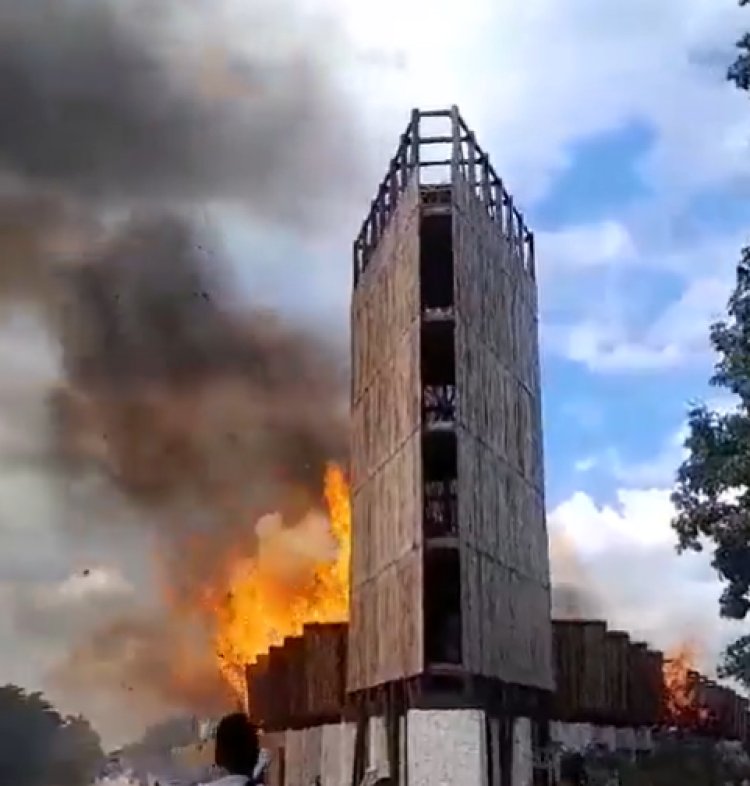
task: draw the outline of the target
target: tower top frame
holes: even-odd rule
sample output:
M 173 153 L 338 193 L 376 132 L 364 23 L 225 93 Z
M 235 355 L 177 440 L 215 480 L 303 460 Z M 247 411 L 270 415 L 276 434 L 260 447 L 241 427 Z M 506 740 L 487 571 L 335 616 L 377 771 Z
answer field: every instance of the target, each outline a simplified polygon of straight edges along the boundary
M 469 185 L 491 219 L 516 249 L 525 269 L 535 279 L 535 255 L 533 234 L 526 225 L 522 214 L 492 165 L 488 155 L 477 142 L 475 136 L 455 105 L 448 109 L 428 110 L 413 109 L 406 129 L 401 136 L 399 146 L 377 191 L 353 247 L 353 283 L 356 287 L 398 204 L 401 194 L 414 182 L 425 200 L 450 203 L 450 190 L 459 173 Z

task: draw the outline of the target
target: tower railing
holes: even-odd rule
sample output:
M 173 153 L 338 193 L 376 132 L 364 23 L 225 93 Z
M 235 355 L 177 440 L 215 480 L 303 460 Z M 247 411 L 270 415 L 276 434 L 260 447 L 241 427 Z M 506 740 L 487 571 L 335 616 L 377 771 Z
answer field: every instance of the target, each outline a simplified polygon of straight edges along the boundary
M 354 243 L 353 256 L 353 277 L 355 286 L 368 264 L 404 192 L 412 181 L 421 190 L 427 191 L 431 186 L 443 191 L 454 183 L 459 173 L 514 250 L 530 276 L 535 277 L 534 238 L 503 182 L 494 169 L 487 154 L 477 142 L 455 106 L 447 110 L 412 110 L 410 122 L 402 136 L 397 150 L 371 204 L 371 208 Z M 432 133 L 429 126 L 437 126 Z

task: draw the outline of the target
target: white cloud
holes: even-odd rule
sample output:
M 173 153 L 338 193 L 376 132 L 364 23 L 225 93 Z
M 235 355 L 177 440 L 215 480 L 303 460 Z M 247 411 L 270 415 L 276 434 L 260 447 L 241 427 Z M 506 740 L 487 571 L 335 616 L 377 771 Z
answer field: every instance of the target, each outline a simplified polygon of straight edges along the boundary
M 634 460 L 626 457 L 615 447 L 609 447 L 602 451 L 581 457 L 574 464 L 574 469 L 581 474 L 596 471 L 607 475 L 620 484 L 628 488 L 640 488 L 647 487 L 668 488 L 673 485 L 678 468 L 689 455 L 685 442 L 689 435 L 688 424 L 686 420 L 675 430 L 669 434 L 654 456 Z M 730 395 L 714 396 L 703 402 L 710 410 L 720 414 L 727 414 L 735 409 L 737 403 Z
M 586 493 L 578 492 L 558 506 L 550 516 L 551 522 L 566 536 L 577 545 L 582 554 L 589 557 L 594 557 L 610 549 L 623 548 L 648 548 L 667 545 L 675 540 L 669 524 L 672 510 L 668 489 L 621 489 L 617 494 L 617 504 L 598 506 Z
M 725 309 L 732 285 L 730 277 L 712 276 L 695 278 L 687 284 L 680 297 L 669 305 L 655 321 L 643 323 L 635 315 L 626 320 L 620 315 L 590 317 L 569 325 L 553 325 L 549 331 L 552 348 L 564 357 L 584 365 L 592 371 L 604 373 L 614 373 L 634 371 L 661 371 L 687 364 L 710 361 L 711 351 L 709 337 L 710 325 L 725 316 Z
M 575 471 L 581 473 L 585 473 L 590 471 L 598 466 L 599 460 L 594 456 L 588 456 L 577 460 L 574 464 Z
M 246 237 L 236 244 L 255 253 L 234 252 L 248 272 L 243 278 L 253 295 L 295 313 L 305 312 L 343 329 L 350 282 L 348 266 L 349 244 L 413 106 L 434 107 L 457 102 L 523 208 L 543 195 L 572 157 L 575 141 L 637 121 L 653 131 L 654 146 L 642 162 L 642 175 L 650 190 L 649 205 L 637 219 L 612 212 L 607 219 L 539 235 L 539 267 L 542 277 L 553 271 L 582 276 L 574 291 L 577 307 L 545 331 L 555 352 L 600 372 L 659 370 L 706 359 L 707 324 L 723 306 L 723 292 L 741 241 L 715 236 L 698 248 L 669 236 L 656 252 L 647 226 L 657 215 L 664 225 L 701 189 L 722 187 L 750 174 L 746 140 L 750 139 L 750 120 L 746 99 L 723 78 L 734 44 L 750 17 L 731 0 L 609 0 L 572 0 L 563 4 L 554 0 L 468 0 L 457 22 L 455 4 L 445 0 L 384 0 L 378 4 L 351 0 L 307 0 L 306 8 L 333 13 L 349 32 L 360 51 L 358 66 L 341 68 L 341 79 L 361 120 L 363 165 L 372 181 L 330 242 L 315 250 L 264 238 L 254 244 Z M 587 277 L 608 268 L 639 267 L 641 276 L 665 268 L 683 277 L 685 291 L 654 325 L 639 314 L 602 313 L 600 291 Z M 299 285 L 289 288 L 287 258 L 305 258 L 294 274 Z M 542 289 L 545 304 L 554 301 L 556 286 Z M 613 302 L 628 300 L 624 289 L 609 296 Z M 704 297 L 693 291 L 707 286 L 717 294 Z
M 750 21 L 750 15 L 731 0 L 719 4 L 714 0 L 615 0 L 603 4 L 600 0 L 530 0 L 522 5 L 509 1 L 472 0 L 463 7 L 460 36 L 455 35 L 455 6 L 445 0 L 429 4 L 424 0 L 388 0 L 376 13 L 370 5 L 343 0 L 338 4 L 361 43 L 403 54 L 403 68 L 350 75 L 360 94 L 364 113 L 374 120 L 369 130 L 384 158 L 411 105 L 444 105 L 456 100 L 523 206 L 544 194 L 558 173 L 572 160 L 572 142 L 637 121 L 653 131 L 653 146 L 641 163 L 641 173 L 650 191 L 648 212 L 642 209 L 639 220 L 647 226 L 658 215 L 665 226 L 699 191 L 725 187 L 750 176 L 750 121 L 746 98 L 724 80 L 735 41 Z M 649 246 L 648 229 L 614 213 L 606 221 L 570 227 L 539 237 L 539 270 L 581 275 L 576 314 L 568 314 L 547 331 L 554 350 L 596 372 L 658 371 L 704 360 L 707 356 L 707 326 L 722 310 L 740 240 L 715 235 L 699 247 L 681 244 L 679 236 L 668 237 L 657 252 Z M 655 271 L 669 269 L 683 278 L 684 291 L 655 322 L 640 315 L 602 314 L 596 284 L 585 279 L 592 271 L 626 265 L 640 267 L 644 277 Z M 552 286 L 542 293 L 548 305 L 557 294 Z M 627 301 L 624 290 L 611 299 Z
M 542 232 L 537 234 L 537 246 L 540 256 L 544 261 L 543 274 L 553 275 L 558 272 L 575 271 L 585 271 L 593 268 L 629 264 L 637 261 L 637 252 L 630 230 L 622 223 L 614 219 L 608 219 L 596 223 L 570 226 L 554 232 Z
M 576 471 L 583 474 L 595 471 L 606 474 L 616 481 L 628 487 L 636 488 L 645 486 L 668 487 L 672 485 L 678 467 L 687 456 L 684 443 L 688 433 L 686 425 L 669 436 L 656 455 L 642 460 L 626 460 L 617 449 L 611 447 L 601 452 L 583 457 L 577 460 L 574 465 Z
M 722 588 L 705 553 L 677 555 L 674 546 L 676 540 L 669 524 L 674 511 L 666 488 L 619 489 L 614 503 L 600 505 L 584 492 L 576 492 L 549 513 L 548 519 L 552 545 L 551 552 L 553 582 L 577 586 L 588 600 L 588 606 L 605 616 L 612 627 L 628 630 L 634 637 L 648 641 L 655 646 L 669 649 L 688 639 L 695 639 L 702 647 L 702 669 L 711 673 L 724 646 L 743 632 L 738 626 L 719 617 L 718 599 Z
M 561 403 L 561 412 L 564 417 L 572 419 L 581 428 L 587 431 L 598 431 L 606 422 L 606 415 L 601 402 L 592 398 L 574 398 Z
M 363 119 L 363 153 L 386 162 L 412 106 L 434 107 L 458 103 L 509 183 L 524 203 L 543 193 L 555 175 L 571 160 L 571 144 L 583 137 L 618 128 L 634 120 L 646 123 L 655 133 L 655 148 L 644 163 L 644 176 L 657 191 L 687 194 L 709 184 L 720 184 L 750 170 L 744 142 L 750 129 L 743 97 L 725 85 L 723 61 L 714 65 L 716 52 L 729 54 L 747 19 L 731 0 L 721 4 L 711 0 L 664 0 L 657 5 L 649 0 L 572 0 L 564 4 L 549 0 L 529 0 L 521 6 L 511 0 L 470 0 L 462 6 L 461 20 L 456 19 L 456 5 L 448 0 L 382 0 L 378 4 L 351 0 L 311 0 L 307 5 L 319 12 L 325 9 L 339 17 L 360 51 L 359 66 L 342 69 L 342 79 Z

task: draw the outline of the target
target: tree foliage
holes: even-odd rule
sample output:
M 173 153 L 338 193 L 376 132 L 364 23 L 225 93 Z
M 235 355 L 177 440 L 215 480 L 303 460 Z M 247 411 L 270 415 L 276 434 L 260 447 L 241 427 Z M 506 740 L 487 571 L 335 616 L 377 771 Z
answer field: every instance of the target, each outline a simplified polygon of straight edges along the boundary
M 719 670 L 719 676 L 724 677 L 732 677 L 747 686 L 750 686 L 750 634 L 742 637 L 728 647 L 725 654 L 724 659 Z
M 700 550 L 706 542 L 713 546 L 713 565 L 726 585 L 719 604 L 723 617 L 744 620 L 750 611 L 750 246 L 742 250 L 737 269 L 735 289 L 729 299 L 727 318 L 712 327 L 710 338 L 718 358 L 711 384 L 732 393 L 737 398 L 737 408 L 731 412 L 717 412 L 705 406 L 695 407 L 689 415 L 688 457 L 678 471 L 676 488 L 673 498 L 677 512 L 673 525 L 678 535 L 680 548 Z M 744 636 L 726 650 L 720 670 L 722 676 L 735 678 L 750 688 L 750 636 Z M 737 55 L 728 72 L 728 78 L 740 90 L 750 92 L 750 31 L 737 42 Z M 749 5 L 750 0 L 738 0 L 741 6 Z
M 726 413 L 716 412 L 704 406 L 694 408 L 689 415 L 688 457 L 678 471 L 676 491 L 672 497 L 678 512 L 672 524 L 679 535 L 680 548 L 700 550 L 706 540 L 714 545 L 713 564 L 727 585 L 721 599 L 721 613 L 728 618 L 744 619 L 750 610 L 750 249 L 744 249 L 737 271 L 737 283 L 728 305 L 728 319 L 713 326 L 710 339 L 719 356 L 712 383 L 733 393 L 738 399 L 737 410 Z
M 735 60 L 729 69 L 728 76 L 729 80 L 735 83 L 738 88 L 746 91 L 750 89 L 750 33 L 746 33 L 737 43 L 736 45 L 739 52 Z M 750 3 L 750 0 L 739 0 L 739 5 L 744 6 Z
M 0 784 L 11 784 L 17 786 L 85 786 L 90 783 L 103 760 L 103 754 L 98 736 L 85 719 L 78 717 L 63 717 L 38 693 L 27 693 L 16 685 L 0 686 Z

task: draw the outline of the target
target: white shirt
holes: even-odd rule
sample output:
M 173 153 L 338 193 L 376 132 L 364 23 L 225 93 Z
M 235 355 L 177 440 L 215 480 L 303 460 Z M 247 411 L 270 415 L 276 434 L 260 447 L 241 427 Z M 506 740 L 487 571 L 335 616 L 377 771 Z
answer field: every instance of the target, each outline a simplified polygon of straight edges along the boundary
M 205 786 L 246 786 L 248 782 L 248 777 L 241 775 L 226 775 L 203 785 Z

